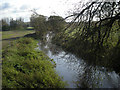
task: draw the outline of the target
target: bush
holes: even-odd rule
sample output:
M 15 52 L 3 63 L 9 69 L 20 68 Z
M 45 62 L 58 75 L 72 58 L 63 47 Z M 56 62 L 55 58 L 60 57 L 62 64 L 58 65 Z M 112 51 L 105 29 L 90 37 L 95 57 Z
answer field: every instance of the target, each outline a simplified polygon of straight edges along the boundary
M 57 75 L 54 68 L 55 65 L 51 63 L 53 61 L 50 58 L 41 51 L 39 51 L 35 50 L 36 44 L 37 46 L 36 41 L 31 38 L 22 38 L 20 39 L 15 41 L 10 44 L 7 48 L 3 50 L 3 54 L 2 73 L 3 76 L 2 81 L 2 87 L 5 88 L 61 88 L 65 87 L 65 83 L 60 79 L 62 78 Z

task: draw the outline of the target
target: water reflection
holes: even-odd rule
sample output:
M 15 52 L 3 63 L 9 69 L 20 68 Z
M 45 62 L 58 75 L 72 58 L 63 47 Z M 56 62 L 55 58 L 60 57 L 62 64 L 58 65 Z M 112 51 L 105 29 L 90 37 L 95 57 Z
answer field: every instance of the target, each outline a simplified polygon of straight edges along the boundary
M 57 72 L 60 76 L 63 76 L 63 80 L 68 82 L 69 86 L 66 86 L 70 88 L 83 87 L 85 88 L 86 87 L 90 88 L 95 87 L 112 88 L 116 88 L 120 87 L 120 79 L 119 75 L 118 75 L 113 71 L 114 72 L 109 72 L 103 67 L 94 67 L 86 64 L 83 59 L 78 58 L 74 55 L 68 52 L 66 52 L 59 47 L 55 45 L 52 44 L 50 40 L 51 40 L 52 36 L 49 34 L 47 34 L 47 38 L 45 42 L 41 42 L 41 40 L 38 44 L 39 46 L 39 49 L 45 52 L 50 58 L 54 59 L 54 60 L 56 63 L 56 68 L 55 68 Z

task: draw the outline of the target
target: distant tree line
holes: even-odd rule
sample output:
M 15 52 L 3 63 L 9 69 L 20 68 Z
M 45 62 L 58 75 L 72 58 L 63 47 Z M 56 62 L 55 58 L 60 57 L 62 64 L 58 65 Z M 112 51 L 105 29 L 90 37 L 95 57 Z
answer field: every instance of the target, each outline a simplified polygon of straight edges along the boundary
M 48 17 L 41 15 L 40 15 L 35 12 L 33 13 L 35 14 L 31 15 L 30 20 L 30 24 L 33 28 L 34 26 L 34 28 L 36 32 L 36 34 L 40 36 L 40 38 L 44 38 L 44 37 L 48 31 L 52 31 L 53 33 L 57 33 L 64 29 L 65 27 L 65 23 L 66 23 L 62 17 L 60 16 L 52 16 Z
M 9 19 L 10 18 L 5 18 L 1 20 L 0 20 L 2 23 L 2 31 L 16 30 L 25 29 L 27 25 L 28 24 L 24 22 L 24 19 L 20 18 L 19 18 L 15 20 L 13 18 Z

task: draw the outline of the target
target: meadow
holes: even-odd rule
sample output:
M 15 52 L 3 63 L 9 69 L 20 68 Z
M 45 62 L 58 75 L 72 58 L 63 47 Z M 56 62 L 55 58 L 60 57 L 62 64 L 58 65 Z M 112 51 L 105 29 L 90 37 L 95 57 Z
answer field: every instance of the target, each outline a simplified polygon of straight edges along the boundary
M 3 48 L 7 45 L 12 41 L 18 38 L 22 37 L 27 34 L 31 34 L 36 32 L 33 30 L 15 30 L 13 31 L 4 31 L 0 32 L 1 34 L 2 32 L 2 46 Z

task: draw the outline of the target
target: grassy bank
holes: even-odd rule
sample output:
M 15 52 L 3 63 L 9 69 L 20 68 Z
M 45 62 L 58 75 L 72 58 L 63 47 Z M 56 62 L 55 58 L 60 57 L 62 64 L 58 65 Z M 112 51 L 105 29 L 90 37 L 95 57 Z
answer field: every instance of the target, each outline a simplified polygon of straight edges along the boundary
M 54 67 L 55 65 L 51 63 L 52 61 L 49 57 L 44 54 L 43 52 L 35 50 L 37 43 L 34 39 L 30 38 L 22 38 L 14 41 L 9 45 L 5 48 L 4 47 L 3 52 L 2 59 L 3 57 L 2 70 L 2 87 L 5 88 L 62 88 L 66 85 L 65 84 L 61 79 L 56 73 Z
M 55 65 L 55 64 L 52 60 L 41 51 L 35 50 L 35 49 L 37 46 L 37 41 L 34 39 L 33 39 L 35 36 L 35 31 L 31 30 L 21 30 L 19 31 L 5 31 L 1 32 L 2 34 L 2 71 L 2 87 L 5 88 L 62 88 L 66 85 L 65 84 L 62 80 L 61 77 L 59 77 L 54 69 Z M 53 64 L 51 63 L 53 62 Z M 33 38 L 30 38 L 31 37 Z

